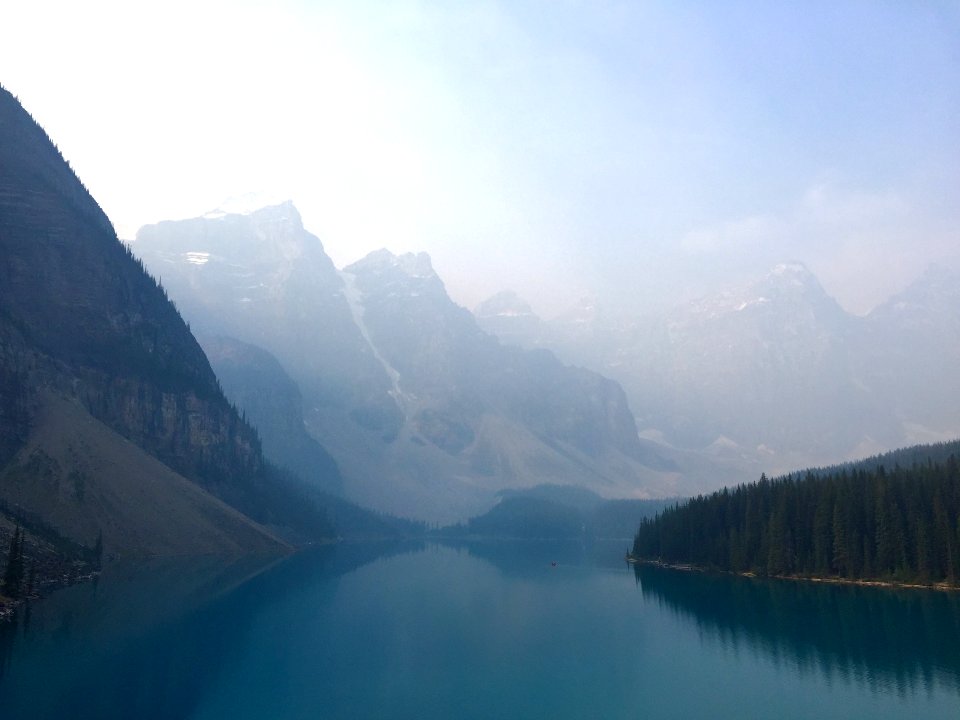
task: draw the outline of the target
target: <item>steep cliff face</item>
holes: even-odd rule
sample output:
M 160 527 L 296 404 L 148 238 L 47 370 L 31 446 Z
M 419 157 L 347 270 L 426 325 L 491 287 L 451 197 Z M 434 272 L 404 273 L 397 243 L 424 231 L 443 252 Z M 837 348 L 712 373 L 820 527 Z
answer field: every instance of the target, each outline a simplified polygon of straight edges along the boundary
M 686 479 L 703 478 L 706 488 L 739 482 L 742 478 L 832 463 L 900 446 L 948 440 L 960 432 L 957 403 L 960 398 L 960 274 L 948 268 L 932 266 L 910 286 L 862 318 L 845 312 L 802 263 L 783 263 L 753 282 L 699 299 L 659 316 L 620 317 L 588 304 L 551 321 L 539 321 L 524 302 L 509 292 L 495 296 L 478 308 L 478 321 L 505 342 L 552 349 L 564 360 L 601 372 L 622 384 L 642 432 L 699 461 L 683 468 Z
M 297 383 L 308 403 L 335 414 L 346 411 L 377 436 L 395 436 L 401 420 L 395 403 L 388 393 L 392 384 L 354 322 L 342 279 L 317 238 L 305 230 L 295 206 L 286 203 L 243 214 L 212 213 L 205 217 L 141 227 L 133 247 L 154 275 L 159 277 L 193 328 L 203 336 L 228 336 L 270 351 Z
M 72 389 L 94 415 L 125 436 L 174 463 L 176 469 L 190 474 L 198 463 L 243 473 L 256 472 L 258 459 L 253 431 L 235 423 L 201 348 L 161 288 L 143 270 L 117 238 L 110 223 L 61 158 L 49 139 L 5 90 L 0 97 L 0 299 L 6 321 L 14 327 L 34 354 L 32 385 L 58 385 L 64 392 Z M 191 456 L 190 448 L 200 450 L 203 460 Z
M 16 520 L 33 530 L 52 529 L 58 535 L 90 549 L 101 543 L 105 558 L 149 555 L 234 554 L 250 551 L 277 551 L 283 544 L 251 519 L 168 467 L 136 445 L 126 441 L 87 412 L 79 402 L 41 388 L 32 417 L 28 439 L 13 458 L 0 472 L 0 497 Z
M 521 424 L 548 443 L 565 445 L 589 457 L 600 457 L 609 449 L 640 460 L 643 454 L 634 421 L 621 388 L 614 382 L 588 371 L 562 365 L 548 350 L 528 351 L 504 346 L 480 328 L 472 314 L 451 300 L 426 254 L 396 256 L 383 249 L 344 269 L 351 278 L 363 311 L 363 324 L 379 353 L 399 375 L 401 388 L 408 397 L 407 406 L 417 406 L 416 421 L 424 435 L 433 442 L 431 429 L 455 422 L 461 426 L 464 445 L 470 445 L 480 418 L 493 412 Z M 441 442 L 450 442 L 441 434 Z
M 331 454 L 342 472 L 344 495 L 366 506 L 411 517 L 441 521 L 458 520 L 489 508 L 500 489 L 550 482 L 588 486 L 608 496 L 675 495 L 676 468 L 640 440 L 623 392 L 616 383 L 589 372 L 564 366 L 549 351 L 527 352 L 505 347 L 482 330 L 468 311 L 452 302 L 426 254 L 396 256 L 383 249 L 337 273 L 318 239 L 305 230 L 294 207 L 288 203 L 241 214 L 211 213 L 204 217 L 143 227 L 132 246 L 154 274 L 159 275 L 192 326 L 209 335 L 229 335 L 272 353 L 301 389 L 306 430 Z M 253 419 L 251 400 L 262 406 L 256 422 L 272 448 L 290 461 L 297 453 L 273 442 L 291 417 L 257 397 L 235 397 Z M 267 363 L 247 363 L 243 382 L 231 383 L 235 390 L 259 385 L 253 373 L 276 376 Z
M 184 476 L 237 506 L 254 506 L 263 471 L 258 437 L 225 400 L 204 353 L 163 291 L 119 241 L 111 225 L 43 131 L 7 91 L 0 89 L 0 402 L 0 467 L 16 461 L 18 482 L 24 482 L 22 450 L 31 440 L 51 402 L 80 403 L 92 422 L 101 424 Z M 34 494 L 30 512 L 42 519 L 50 511 L 41 494 Z M 122 507 L 117 507 L 114 522 L 136 524 Z M 147 542 L 140 552 L 163 551 L 164 544 Z M 10 473 L 4 473 L 0 490 L 9 490 Z M 73 524 L 65 521 L 60 525 L 66 533 Z
M 227 337 L 205 337 L 200 338 L 203 347 L 222 384 L 227 397 L 245 413 L 245 417 L 257 428 L 263 443 L 264 456 L 274 464 L 287 468 L 316 488 L 335 495 L 343 494 L 343 483 L 336 462 L 320 444 L 306 432 L 303 415 L 303 400 L 299 388 L 275 357 L 261 348 Z

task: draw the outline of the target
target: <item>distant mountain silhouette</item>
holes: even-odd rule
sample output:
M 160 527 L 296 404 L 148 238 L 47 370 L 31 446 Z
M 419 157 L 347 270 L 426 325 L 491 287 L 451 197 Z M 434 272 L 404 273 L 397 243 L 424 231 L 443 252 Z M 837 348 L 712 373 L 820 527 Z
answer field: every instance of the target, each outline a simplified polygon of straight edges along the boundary
M 608 496 L 658 496 L 675 494 L 676 468 L 639 439 L 623 392 L 615 383 L 589 371 L 564 366 L 548 351 L 527 352 L 504 346 L 481 329 L 471 313 L 452 302 L 426 254 L 396 255 L 381 249 L 338 273 L 317 238 L 305 231 L 294 207 L 287 203 L 242 214 L 214 213 L 206 217 L 146 226 L 139 231 L 133 249 L 162 281 L 193 326 L 205 334 L 231 336 L 272 353 L 296 383 L 302 396 L 304 424 L 308 432 L 333 455 L 343 474 L 345 496 L 378 509 L 441 522 L 461 519 L 490 508 L 498 490 L 550 482 L 581 485 Z
M 232 338 L 220 337 L 200 337 L 201 343 L 229 399 L 245 412 L 245 416 L 260 432 L 265 457 L 278 465 L 283 466 L 327 493 L 342 494 L 342 480 L 336 462 L 324 448 L 305 431 L 302 410 L 302 398 L 298 387 L 275 358 L 265 350 Z
M 960 376 L 955 369 L 960 358 L 960 275 L 943 268 L 931 268 L 916 282 L 863 318 L 845 312 L 801 263 L 782 263 L 754 282 L 705 297 L 655 317 L 614 317 L 589 302 L 554 320 L 544 321 L 519 310 L 525 304 L 515 295 L 509 304 L 499 295 L 478 307 L 478 321 L 505 341 L 527 348 L 550 348 L 563 360 L 599 371 L 622 383 L 642 434 L 663 443 L 662 453 L 681 452 L 676 458 L 689 481 L 705 473 L 713 476 L 712 487 L 758 477 L 761 471 L 775 473 L 850 459 L 909 444 L 941 440 L 960 435 Z M 697 456 L 704 462 L 698 469 L 692 462 Z

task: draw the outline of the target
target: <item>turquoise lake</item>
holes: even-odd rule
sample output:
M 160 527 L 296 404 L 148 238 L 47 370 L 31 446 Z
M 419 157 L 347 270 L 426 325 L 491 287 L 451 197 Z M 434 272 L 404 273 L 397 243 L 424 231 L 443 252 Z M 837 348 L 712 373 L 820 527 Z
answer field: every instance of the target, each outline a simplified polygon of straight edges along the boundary
M 214 559 L 108 568 L 98 582 L 61 590 L 0 629 L 0 718 L 250 718 L 437 719 L 552 718 L 957 718 L 960 714 L 960 595 L 933 591 L 875 589 L 753 579 L 627 566 L 622 560 L 625 543 L 591 546 L 496 542 L 478 544 L 403 546 L 350 545 L 312 549 L 277 562 L 250 560 L 227 565 Z

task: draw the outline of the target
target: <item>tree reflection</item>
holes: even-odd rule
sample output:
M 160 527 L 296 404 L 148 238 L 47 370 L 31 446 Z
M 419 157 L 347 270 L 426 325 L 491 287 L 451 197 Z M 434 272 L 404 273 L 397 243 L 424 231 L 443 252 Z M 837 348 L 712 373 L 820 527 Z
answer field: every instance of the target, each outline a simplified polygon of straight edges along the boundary
M 0 623 L 0 717 L 92 718 L 125 717 L 144 719 L 189 717 L 218 678 L 222 668 L 244 647 L 247 630 L 265 609 L 287 595 L 308 586 L 313 599 L 331 595 L 340 576 L 385 554 L 399 551 L 395 543 L 312 549 L 284 559 L 248 557 L 231 563 L 219 558 L 179 559 L 106 568 L 98 583 L 68 587 L 32 607 L 30 622 L 22 611 L 12 622 Z
M 644 596 L 677 613 L 694 619 L 703 638 L 736 652 L 746 649 L 761 652 L 775 662 L 790 662 L 802 672 L 819 671 L 828 678 L 892 686 L 903 692 L 929 688 L 936 682 L 955 689 L 960 688 L 960 594 L 914 589 L 906 590 L 748 578 L 666 569 L 637 564 L 633 569 Z

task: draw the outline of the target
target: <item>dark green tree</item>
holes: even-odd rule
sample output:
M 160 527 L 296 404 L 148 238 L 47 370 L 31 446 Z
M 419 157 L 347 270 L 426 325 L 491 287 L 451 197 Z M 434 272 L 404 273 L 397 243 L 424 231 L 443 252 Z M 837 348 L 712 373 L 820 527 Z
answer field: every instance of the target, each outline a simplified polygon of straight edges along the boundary
M 828 575 L 851 579 L 868 578 L 955 584 L 960 576 L 960 464 L 952 454 L 942 460 L 938 454 L 906 468 L 896 466 L 888 472 L 882 465 L 837 468 L 831 472 L 808 473 L 803 477 L 761 478 L 759 482 L 691 499 L 684 504 L 669 507 L 657 516 L 643 521 L 635 537 L 634 555 L 671 562 L 682 562 L 740 572 L 750 570 L 763 574 Z

